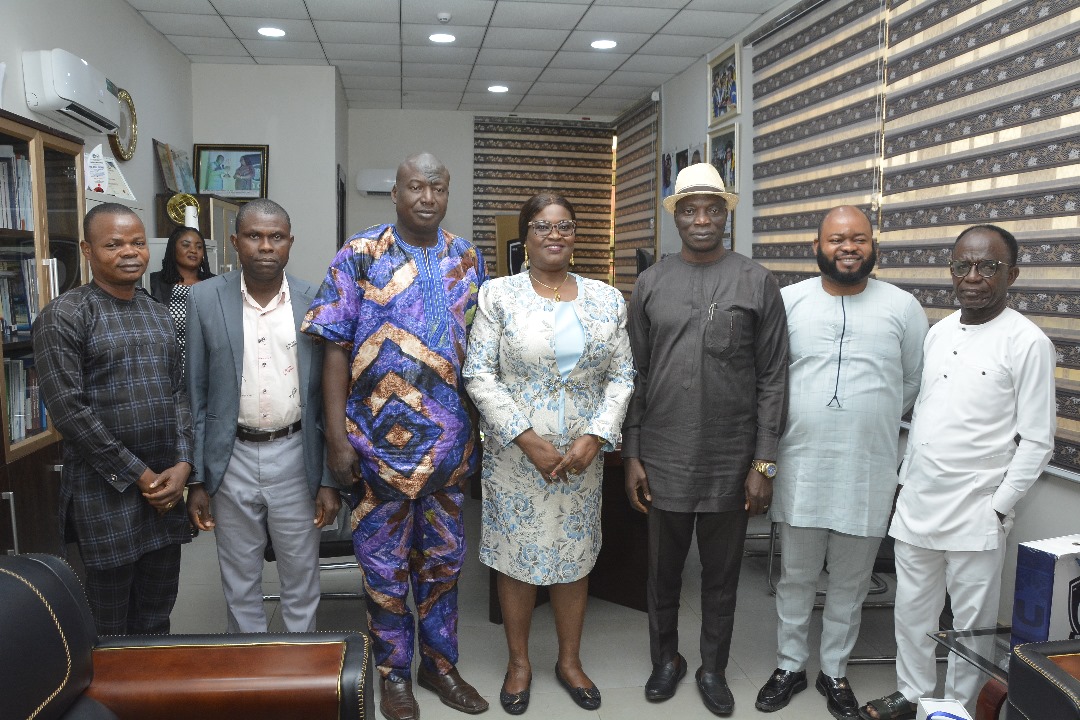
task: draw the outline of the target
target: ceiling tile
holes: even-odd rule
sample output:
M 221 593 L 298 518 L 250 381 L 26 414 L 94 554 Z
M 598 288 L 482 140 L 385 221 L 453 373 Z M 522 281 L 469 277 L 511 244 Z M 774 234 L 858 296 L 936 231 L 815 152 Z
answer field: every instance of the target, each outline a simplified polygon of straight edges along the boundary
M 256 56 L 255 60 L 258 65 L 286 65 L 309 66 L 322 66 L 329 67 L 329 64 L 323 59 L 298 58 L 288 57 L 278 57 L 266 56 L 262 57 Z
M 696 10 L 752 13 L 758 15 L 763 14 L 782 4 L 786 0 L 692 0 L 684 9 L 689 10 Z
M 223 19 L 239 39 L 261 39 L 270 42 L 293 42 L 298 41 L 315 42 L 319 40 L 315 33 L 310 20 L 286 20 L 282 19 L 268 20 L 246 17 L 228 16 Z M 268 26 L 267 25 L 283 30 L 287 34 L 280 38 L 267 38 L 258 32 L 259 28 Z
M 606 6 L 592 6 L 577 25 L 577 30 L 601 32 L 606 36 L 610 32 L 645 33 L 651 34 L 656 32 L 676 14 L 677 10 L 668 8 L 654 8 Z
M 398 44 L 400 32 L 398 23 L 370 23 L 339 21 L 326 21 L 320 20 L 314 22 L 314 27 L 320 41 L 324 43 L 357 43 L 380 44 Z
M 560 47 L 570 35 L 569 31 L 555 30 L 545 30 L 541 32 L 526 28 L 509 28 L 489 27 L 485 36 L 483 47 L 488 48 L 523 50 L 548 50 Z
M 140 11 L 157 11 L 175 13 L 184 13 L 218 15 L 209 0 L 128 0 L 131 6 Z
M 473 66 L 471 77 L 475 79 L 490 81 L 501 81 L 523 83 L 530 83 L 536 80 L 542 72 L 541 68 L 482 65 Z
M 665 73 L 651 73 L 647 72 L 619 70 L 612 74 L 608 80 L 611 84 L 629 86 L 658 87 L 668 80 L 671 76 Z
M 554 50 L 520 50 L 498 49 L 481 49 L 476 61 L 483 64 L 492 65 L 521 66 L 533 68 L 542 68 L 546 67 L 554 55 Z
M 472 104 L 479 103 L 501 108 L 506 109 L 511 109 L 524 95 L 520 93 L 506 93 L 498 94 L 485 91 L 477 92 L 467 92 L 462 95 L 462 102 Z
M 469 79 L 465 92 L 469 93 L 483 93 L 488 92 L 487 88 L 494 85 L 502 85 L 508 87 L 508 91 L 507 95 L 523 96 L 534 83 L 530 81 L 519 82 L 507 81 L 500 79 L 488 79 L 476 78 L 475 75 Z
M 631 56 L 627 54 L 612 53 L 594 50 L 590 52 L 559 51 L 551 61 L 548 67 L 557 68 L 582 69 L 594 69 L 613 70 L 619 67 Z
M 335 64 L 340 67 L 352 61 L 398 61 L 400 57 L 400 51 L 396 45 L 351 44 L 335 43 L 324 43 L 323 46 L 328 58 Z
M 491 26 L 496 27 L 523 28 L 532 30 L 541 29 L 551 29 L 570 30 L 576 27 L 586 8 L 582 7 L 562 7 L 555 12 L 547 2 L 515 2 L 497 4 L 491 20 Z
M 354 0 L 305 0 L 311 18 L 315 20 L 350 21 L 361 21 L 379 23 L 398 23 L 400 15 L 399 0 L 365 0 L 361 2 Z
M 259 40 L 250 39 L 242 41 L 244 45 L 253 56 L 258 57 L 298 58 L 326 60 L 321 44 L 315 42 L 293 42 L 273 40 Z
M 402 100 L 445 103 L 456 106 L 461 99 L 463 93 L 460 91 L 436 91 L 414 90 L 406 90 L 403 94 Z
M 224 16 L 242 16 L 268 18 L 307 19 L 308 15 L 304 0 L 212 0 L 217 12 Z
M 211 37 L 234 37 L 233 32 L 225 22 L 217 15 L 198 15 L 177 13 L 151 12 L 142 12 L 143 17 L 156 29 L 164 35 L 193 35 Z
M 396 90 L 401 90 L 401 79 L 398 75 L 384 76 L 377 76 L 362 74 L 356 75 L 352 74 L 346 75 L 341 76 L 344 89 Z
M 624 100 L 601 98 L 586 98 L 573 109 L 574 114 L 587 113 L 597 115 L 597 114 L 608 115 L 617 115 L 630 106 L 632 103 Z
M 639 86 L 629 86 L 613 85 L 605 83 L 591 92 L 590 97 L 598 98 L 621 99 L 636 99 L 648 94 L 650 91 Z
M 408 45 L 402 48 L 402 57 L 404 61 L 412 63 L 439 64 L 447 64 L 472 65 L 476 60 L 478 49 L 473 47 L 457 47 L 428 44 L 429 45 Z
M 682 35 L 674 35 L 658 34 L 643 45 L 638 52 L 653 55 L 661 55 L 687 57 L 697 59 L 703 57 L 726 41 L 720 38 Z
M 427 38 L 434 33 L 450 32 L 456 37 L 456 41 L 449 46 L 453 47 L 462 47 L 479 48 L 484 38 L 484 27 L 460 26 L 455 27 L 449 32 L 446 27 L 435 24 L 406 24 L 401 25 L 401 41 L 408 45 L 417 45 L 421 46 L 436 45 Z
M 461 26 L 486 26 L 496 4 L 493 0 L 439 0 L 435 2 L 428 0 L 400 0 L 402 23 L 439 24 L 436 15 L 441 12 L 450 12 L 452 21 L 442 26 L 454 35 L 454 28 Z
M 634 53 L 650 38 L 652 34 L 619 32 L 605 32 L 601 34 L 604 39 L 614 40 L 618 43 L 617 47 L 612 49 L 620 53 Z M 598 33 L 591 31 L 574 30 L 561 49 L 568 51 L 597 52 L 591 47 L 591 43 L 599 37 Z
M 596 88 L 596 84 L 586 83 L 568 83 L 536 82 L 529 90 L 529 95 L 553 96 L 557 96 L 561 95 L 569 97 L 575 96 L 581 98 L 587 96 Z
M 365 75 L 387 77 L 400 77 L 400 62 L 349 61 L 351 62 L 339 64 L 344 78 L 345 75 Z
M 594 0 L 593 6 L 614 6 L 635 7 L 681 9 L 686 4 L 686 0 Z M 728 0 L 718 0 L 724 2 Z
M 242 56 L 197 55 L 187 55 L 192 63 L 205 64 L 255 64 L 255 60 L 246 54 Z
M 401 108 L 411 110 L 435 110 L 439 111 L 454 110 L 458 110 L 457 103 L 451 106 L 444 102 L 433 102 L 425 100 L 419 100 L 411 98 L 403 98 Z M 350 103 L 350 107 L 357 107 L 355 106 Z
M 597 84 L 604 81 L 610 73 L 605 70 L 589 70 L 567 69 L 549 68 L 541 74 L 539 79 L 544 82 L 549 82 L 590 83 Z
M 696 59 L 683 57 L 646 55 L 638 52 L 619 68 L 620 70 L 665 73 L 670 76 L 680 73 L 692 64 Z
M 546 96 L 534 96 L 530 94 L 521 100 L 517 106 L 516 110 L 531 110 L 535 112 L 555 113 L 564 114 L 569 112 L 580 100 L 580 98 L 565 98 Z
M 383 90 L 346 89 L 346 95 L 350 100 L 354 99 L 372 102 L 385 102 L 400 103 L 401 95 L 399 91 Z
M 241 55 L 245 56 L 250 55 L 239 40 L 234 39 L 168 35 L 167 39 L 183 53 L 199 55 L 221 55 L 234 56 Z
M 405 77 L 423 77 L 446 78 L 467 79 L 470 75 L 473 66 L 455 64 L 433 65 L 425 63 L 411 63 L 405 62 L 403 66 L 403 73 Z
M 427 91 L 451 93 L 455 92 L 459 94 L 464 91 L 467 83 L 467 79 L 459 78 L 406 77 L 402 79 L 402 86 L 405 91 Z
M 562 5 L 583 5 L 587 6 L 591 4 L 593 0 L 549 0 L 547 4 Z M 536 0 L 502 0 L 500 1 L 510 4 L 519 4 L 522 2 L 533 2 Z
M 717 38 L 717 45 L 723 44 L 724 38 L 732 38 L 741 32 L 759 16 L 747 13 L 699 11 L 683 10 L 672 21 L 661 30 L 662 34 L 675 35 L 685 34 L 692 35 L 700 35 L 704 30 L 706 34 Z

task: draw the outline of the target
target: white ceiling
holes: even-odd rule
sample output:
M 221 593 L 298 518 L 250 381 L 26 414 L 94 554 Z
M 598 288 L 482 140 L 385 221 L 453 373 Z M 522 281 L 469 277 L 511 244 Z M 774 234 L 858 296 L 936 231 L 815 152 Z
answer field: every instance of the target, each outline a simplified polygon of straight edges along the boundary
M 334 65 L 339 68 L 350 108 L 418 109 L 601 115 L 616 115 L 736 35 L 783 0 L 405 0 L 127 0 L 138 12 L 195 63 Z M 452 45 L 438 45 L 427 39 L 433 32 L 449 32 L 458 38 Z M 263 38 L 256 30 L 269 24 L 287 32 L 282 39 Z M 617 48 L 605 51 L 592 50 L 589 43 L 600 38 L 617 40 Z M 486 90 L 493 83 L 508 86 L 508 93 L 495 94 Z M 451 22 L 442 25 L 435 15 L 450 12 Z

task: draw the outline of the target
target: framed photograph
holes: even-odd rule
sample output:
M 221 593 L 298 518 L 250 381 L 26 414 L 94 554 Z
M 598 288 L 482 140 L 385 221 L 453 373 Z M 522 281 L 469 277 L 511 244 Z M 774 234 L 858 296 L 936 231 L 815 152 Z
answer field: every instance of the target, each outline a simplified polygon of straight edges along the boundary
M 728 51 L 720 55 L 708 64 L 709 127 L 732 118 L 739 113 L 737 84 L 739 75 L 739 47 L 737 43 Z
M 738 126 L 735 122 L 715 129 L 709 132 L 708 153 L 709 161 L 718 171 L 728 191 L 737 193 L 737 168 Z
M 679 150 L 675 153 L 675 176 L 689 165 L 689 148 L 685 149 Z
M 194 148 L 195 162 L 195 180 L 198 192 L 233 198 L 258 198 L 267 196 L 268 160 L 268 145 L 218 145 L 196 144 Z
M 172 154 L 169 144 L 153 139 L 153 144 L 158 167 L 165 187 L 170 193 L 176 193 L 181 191 L 181 186 L 177 183 Z
M 176 181 L 181 192 L 192 194 L 197 192 L 190 161 L 187 151 L 170 148 L 172 158 L 172 162 L 176 177 Z
M 230 241 L 230 236 L 234 234 L 236 218 L 240 206 L 211 196 L 209 204 L 210 208 L 210 237 L 220 253 L 219 265 L 221 273 L 228 272 L 238 267 L 238 261 L 235 249 Z

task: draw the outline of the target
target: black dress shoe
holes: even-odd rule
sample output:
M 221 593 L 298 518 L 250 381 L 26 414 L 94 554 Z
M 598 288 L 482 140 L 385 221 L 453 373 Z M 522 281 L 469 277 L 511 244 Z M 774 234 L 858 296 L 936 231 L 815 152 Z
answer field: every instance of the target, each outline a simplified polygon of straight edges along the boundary
M 773 712 L 781 709 L 788 705 L 793 695 L 806 689 L 808 685 L 805 670 L 795 671 L 788 671 L 777 668 L 763 687 L 759 691 L 755 705 L 756 709 L 765 712 Z
M 508 672 L 504 678 L 504 683 L 499 695 L 500 703 L 503 708 L 508 714 L 515 715 L 523 714 L 528 708 L 530 699 L 531 675 L 530 676 L 528 686 L 520 692 L 516 693 L 510 693 L 505 690 L 505 684 L 509 677 Z
M 687 673 L 687 665 L 685 659 L 677 652 L 675 659 L 661 665 L 653 665 L 653 671 L 646 683 L 644 692 L 647 700 L 653 702 L 664 701 L 674 696 L 679 682 Z
M 734 698 L 723 674 L 711 672 L 705 672 L 700 667 L 696 674 L 697 683 L 704 704 L 714 715 L 727 716 L 732 714 L 734 709 Z
M 827 700 L 827 710 L 838 720 L 848 720 L 859 717 L 858 703 L 846 677 L 833 678 L 820 671 L 816 681 L 816 688 Z
M 601 704 L 601 697 L 600 692 L 594 684 L 588 688 L 571 686 L 569 682 L 563 678 L 556 663 L 555 670 L 555 676 L 560 685 L 566 690 L 577 705 L 583 709 L 588 710 L 595 710 L 599 708 Z

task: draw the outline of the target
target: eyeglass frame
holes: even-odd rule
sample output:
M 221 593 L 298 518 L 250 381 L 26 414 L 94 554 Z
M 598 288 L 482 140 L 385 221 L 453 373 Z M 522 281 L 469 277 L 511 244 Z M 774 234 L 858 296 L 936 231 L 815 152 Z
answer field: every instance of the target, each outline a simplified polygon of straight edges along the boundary
M 560 235 L 567 236 L 576 235 L 576 221 L 572 220 L 561 220 L 555 223 L 544 220 L 535 220 L 527 223 L 527 226 L 535 233 L 538 238 L 543 238 L 549 236 L 552 230 L 558 228 Z M 550 225 L 549 231 L 542 233 L 535 226 L 539 224 Z M 561 226 L 569 223 L 570 227 L 566 232 Z
M 949 269 L 952 276 L 958 278 L 966 278 L 974 267 L 980 277 L 988 279 L 996 276 L 1002 267 L 1008 268 L 1013 267 L 1013 264 L 1008 262 L 991 258 L 987 258 L 978 261 L 958 260 L 951 260 L 949 263 Z M 967 265 L 965 272 L 959 275 L 954 267 L 957 265 Z M 990 274 L 986 274 L 982 268 L 994 263 L 994 269 Z

